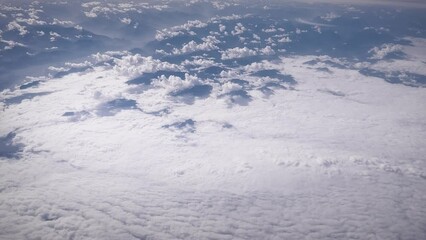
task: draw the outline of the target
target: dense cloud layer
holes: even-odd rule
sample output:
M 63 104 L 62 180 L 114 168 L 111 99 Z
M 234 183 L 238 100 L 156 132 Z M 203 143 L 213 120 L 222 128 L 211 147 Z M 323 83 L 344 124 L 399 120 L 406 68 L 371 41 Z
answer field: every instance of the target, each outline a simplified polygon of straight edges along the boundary
M 423 10 L 386 7 L 351 5 L 291 4 L 263 2 L 253 5 L 217 1 L 153 2 L 143 3 L 105 2 L 46 4 L 42 1 L 29 7 L 3 7 L 0 11 L 0 58 L 2 75 L 28 70 L 27 76 L 2 89 L 0 96 L 0 239 L 325 239 L 426 239 L 426 150 L 424 142 L 426 138 L 426 33 Z

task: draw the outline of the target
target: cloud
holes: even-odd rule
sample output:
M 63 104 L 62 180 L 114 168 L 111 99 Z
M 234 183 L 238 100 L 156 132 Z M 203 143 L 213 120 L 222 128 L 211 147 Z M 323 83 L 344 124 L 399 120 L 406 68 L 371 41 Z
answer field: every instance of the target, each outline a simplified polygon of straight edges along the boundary
M 297 18 L 296 21 L 296 22 L 304 24 L 309 25 L 316 27 L 334 27 L 334 25 L 319 23 L 314 22 L 306 20 L 301 18 Z
M 196 85 L 202 84 L 201 83 L 201 82 L 197 77 L 189 75 L 190 74 L 185 74 L 185 78 L 183 79 L 177 76 L 172 75 L 168 77 L 162 76 L 161 76 L 156 80 L 153 83 L 154 86 L 163 88 L 164 89 L 166 94 L 176 93 L 182 90 L 190 88 Z
M 202 22 L 199 20 L 193 20 L 181 25 L 175 26 L 169 29 L 164 29 L 160 31 L 157 31 L 155 38 L 159 41 L 169 38 L 184 34 L 183 30 L 184 31 L 189 31 L 194 28 L 203 28 L 207 26 L 207 23 Z
M 123 18 L 119 20 L 121 21 L 121 22 L 128 25 L 131 24 L 132 20 L 129 18 Z
M 239 35 L 243 33 L 247 30 L 241 23 L 237 23 L 236 26 L 235 26 L 233 31 L 231 31 L 232 35 Z
M 16 30 L 19 31 L 19 35 L 23 36 L 27 34 L 28 32 L 28 31 L 25 26 L 20 25 L 20 24 L 16 22 L 18 21 L 13 21 L 9 23 L 8 22 L 7 29 L 7 30 L 12 31 L 12 30 Z
M 219 41 L 213 36 L 208 36 L 204 38 L 203 37 L 203 42 L 199 44 L 198 44 L 194 41 L 190 41 L 190 42 L 183 45 L 181 49 L 173 49 L 173 54 L 185 54 L 194 52 L 199 51 L 209 51 L 218 49 L 219 48 L 215 45 L 221 41 Z
M 64 20 L 60 20 L 56 18 L 54 18 L 52 23 L 50 24 L 55 25 L 59 25 L 68 26 L 73 25 L 75 24 L 71 21 Z
M 15 48 L 16 46 L 23 47 L 27 47 L 27 45 L 14 41 L 9 40 L 5 40 L 0 38 L 0 42 L 5 43 L 8 45 L 4 47 L 4 50 L 9 50 Z
M 275 23 L 275 19 L 263 17 L 244 20 L 244 43 L 238 43 L 239 35 L 221 38 L 207 32 L 220 29 L 219 23 L 234 31 L 237 20 L 225 23 L 220 20 L 202 30 L 189 27 L 168 28 L 171 34 L 198 34 L 177 48 L 179 54 L 201 51 L 206 52 L 177 56 L 179 64 L 167 62 L 171 57 L 157 58 L 124 51 L 100 52 L 92 55 L 92 61 L 68 62 L 51 70 L 60 71 L 93 66 L 92 70 L 50 79 L 34 77 L 40 83 L 35 87 L 31 82 L 0 92 L 0 214 L 0 239 L 224 239 L 319 239 L 324 238 L 393 239 L 399 236 L 409 239 L 425 239 L 424 222 L 426 205 L 424 197 L 426 170 L 424 141 L 426 137 L 425 106 L 426 88 L 391 84 L 378 77 L 363 76 L 359 68 L 368 67 L 386 72 L 401 71 L 425 73 L 425 39 L 401 39 L 409 44 L 400 46 L 408 58 L 357 63 L 353 57 L 338 59 L 313 50 L 297 56 L 297 49 L 292 47 L 284 57 L 272 43 L 291 41 L 299 31 L 281 33 L 274 36 L 253 31 Z M 379 45 L 370 56 L 392 55 L 392 45 Z M 133 8 L 133 4 L 118 3 L 107 7 L 114 13 Z M 237 58 L 271 54 L 275 57 L 248 58 L 243 61 L 232 61 Z M 149 80 L 141 84 L 128 84 L 133 78 L 145 78 Z M 197 10 L 209 3 L 192 1 Z M 123 14 L 111 17 L 114 22 L 129 15 Z M 2 46 L 10 46 L 16 42 L 2 41 Z M 88 7 L 105 6 L 100 3 L 90 3 Z M 296 38 L 303 44 L 303 33 Z M 170 52 L 172 45 L 160 50 Z M 258 21 L 266 24 L 253 27 Z M 251 43 L 252 37 L 260 42 Z
M 340 15 L 335 14 L 337 13 L 331 12 L 329 14 L 328 12 L 325 16 L 321 16 L 321 20 L 322 19 L 329 22 L 335 19 L 340 18 Z
M 293 41 L 287 36 L 285 37 L 284 37 L 278 40 L 279 43 L 288 43 Z
M 383 44 L 383 45 L 379 47 L 375 47 L 368 51 L 368 53 L 374 54 L 373 55 L 371 58 L 372 59 L 382 59 L 392 53 L 401 52 L 402 48 L 402 46 L 401 45 L 393 44 Z
M 275 53 L 275 52 L 270 46 L 266 46 L 265 48 L 259 50 L 260 53 L 264 55 L 274 55 Z
M 126 76 L 131 78 L 136 77 L 144 73 L 149 72 L 153 72 L 161 70 L 179 70 L 179 67 L 177 65 L 166 62 L 163 62 L 154 58 L 150 56 L 148 57 L 144 57 L 139 54 L 134 55 L 128 55 L 124 56 L 120 59 L 114 59 L 115 64 L 113 68 L 118 74 Z
M 224 60 L 234 59 L 239 58 L 243 58 L 253 56 L 255 56 L 259 54 L 254 50 L 250 49 L 246 47 L 241 48 L 237 47 L 236 48 L 228 49 L 227 50 L 222 52 L 221 59 Z

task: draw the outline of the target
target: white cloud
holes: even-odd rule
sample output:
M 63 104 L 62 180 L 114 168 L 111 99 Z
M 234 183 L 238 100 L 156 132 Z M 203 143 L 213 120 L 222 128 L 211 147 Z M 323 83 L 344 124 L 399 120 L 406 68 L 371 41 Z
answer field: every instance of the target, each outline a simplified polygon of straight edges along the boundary
M 271 27 L 266 29 L 262 29 L 262 32 L 269 33 L 277 32 L 277 29 L 273 26 Z
M 267 46 L 264 48 L 259 50 L 260 53 L 264 55 L 274 55 L 275 53 L 275 51 L 270 47 L 272 46 Z
M 75 68 L 81 68 L 90 66 L 94 65 L 92 63 L 86 60 L 87 61 L 76 63 L 66 62 L 64 65 L 68 67 Z
M 50 40 L 51 42 L 56 41 L 57 38 L 61 38 L 62 36 L 59 34 L 55 32 L 51 32 L 53 31 L 49 32 L 50 37 L 51 35 Z
M 71 21 L 64 20 L 60 20 L 56 18 L 54 18 L 53 22 L 50 24 L 55 25 L 61 25 L 66 26 L 73 25 L 75 24 Z
M 115 59 L 116 59 L 122 56 L 128 55 L 131 54 L 127 51 L 107 51 L 107 52 L 92 54 L 91 56 L 95 61 L 95 63 L 98 63 L 108 61 Z
M 186 23 L 182 25 L 175 26 L 171 28 L 167 29 L 167 28 L 160 31 L 157 31 L 155 38 L 159 41 L 169 38 L 184 34 L 183 30 L 184 31 L 190 31 L 191 29 L 198 28 L 203 28 L 207 26 L 207 23 L 202 22 L 199 20 L 192 20 L 194 21 L 189 21 Z
M 23 36 L 27 34 L 28 32 L 25 26 L 23 26 L 16 22 L 17 21 L 13 21 L 9 23 L 8 22 L 7 29 L 8 30 L 10 31 L 15 30 L 19 31 L 19 34 Z
M 238 84 L 230 82 L 228 82 L 224 83 L 221 87 L 221 91 L 220 93 L 222 94 L 226 94 L 230 93 L 234 91 L 237 91 L 242 89 L 242 86 Z
M 15 21 L 17 22 L 21 22 L 25 23 L 29 25 L 43 25 L 48 24 L 45 21 L 39 20 L 35 18 L 16 18 Z
M 179 69 L 177 65 L 165 62 L 161 62 L 160 60 L 155 59 L 151 57 L 144 57 L 139 54 L 134 55 L 128 55 L 124 56 L 120 59 L 114 59 L 115 66 L 113 68 L 118 74 L 132 78 L 132 77 L 136 77 L 141 75 L 146 72 L 153 72 L 161 70 L 177 70 Z
M 334 25 L 326 24 L 318 23 L 309 21 L 301 18 L 298 18 L 297 17 L 296 22 L 312 26 L 317 27 L 334 27 Z
M 85 16 L 89 18 L 96 18 L 97 16 L 98 15 L 94 12 L 90 11 L 91 12 L 84 12 Z
M 209 51 L 218 49 L 219 48 L 215 45 L 220 42 L 213 36 L 208 36 L 204 38 L 203 37 L 203 42 L 199 44 L 198 45 L 195 41 L 191 41 L 188 43 L 183 45 L 181 49 L 176 49 L 176 47 L 173 51 L 173 54 L 185 54 L 194 52 L 199 51 Z
M 70 69 L 71 68 L 60 67 L 50 66 L 49 65 L 48 70 L 55 72 L 60 72 L 69 71 Z
M 329 22 L 333 20 L 341 17 L 342 16 L 335 14 L 337 13 L 331 12 L 329 14 L 328 12 L 325 16 L 321 16 L 321 20 L 322 19 Z
M 383 45 L 379 47 L 375 47 L 368 51 L 373 55 L 371 58 L 372 59 L 382 59 L 391 53 L 398 52 L 402 50 L 402 46 L 401 45 L 393 44 L 383 44 Z
M 10 40 L 5 40 L 0 38 L 0 42 L 5 43 L 8 45 L 4 47 L 4 50 L 8 50 L 12 49 L 17 46 L 23 47 L 27 47 L 27 45 L 14 41 Z
M 129 18 L 120 18 L 120 21 L 123 23 L 128 25 L 131 24 L 132 20 Z
M 101 4 L 101 2 L 94 1 L 90 2 L 82 3 L 82 4 L 81 6 L 85 8 L 91 8 L 89 7 L 97 6 Z
M 182 90 L 190 88 L 201 83 L 199 79 L 197 77 L 189 75 L 190 74 L 185 74 L 185 78 L 183 79 L 177 76 L 173 76 L 165 77 L 164 75 L 159 77 L 159 79 L 155 80 L 153 83 L 154 86 L 159 87 L 165 89 L 165 93 L 168 94 L 172 93 L 176 93 Z
M 237 23 L 236 26 L 235 26 L 233 31 L 231 31 L 232 35 L 239 35 L 243 33 L 247 30 L 241 23 Z
M 278 42 L 283 43 L 288 43 L 293 41 L 287 36 L 285 37 L 284 37 L 278 40 Z
M 241 48 L 237 47 L 236 48 L 228 49 L 222 52 L 221 60 L 226 60 L 238 58 L 242 58 L 246 57 L 253 56 L 257 55 L 257 52 L 254 50 L 250 49 L 246 47 Z

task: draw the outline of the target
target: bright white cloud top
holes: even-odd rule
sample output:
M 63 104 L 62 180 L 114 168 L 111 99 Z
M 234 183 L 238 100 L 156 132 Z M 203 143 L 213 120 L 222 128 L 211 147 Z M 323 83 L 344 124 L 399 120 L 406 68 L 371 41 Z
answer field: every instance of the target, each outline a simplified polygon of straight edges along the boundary
M 279 4 L 242 6 L 237 3 L 191 1 L 182 3 L 157 1 L 148 3 L 121 3 L 86 2 L 75 4 L 32 3 L 31 9 L 11 4 L 2 4 L 0 42 L 0 76 L 18 76 L 20 71 L 35 71 L 23 80 L 1 85 L 0 106 L 0 239 L 426 239 L 426 233 L 426 71 L 426 31 L 424 10 L 383 6 L 300 4 Z M 80 17 L 54 15 L 57 8 L 79 9 Z M 169 22 L 145 23 L 156 20 L 155 15 L 174 17 Z M 40 61 L 48 55 L 59 62 Z M 29 17 L 37 21 L 17 21 Z M 102 28 L 103 21 L 108 25 L 108 31 Z M 310 7 L 314 14 L 305 14 Z M 200 16 L 201 9 L 210 9 Z

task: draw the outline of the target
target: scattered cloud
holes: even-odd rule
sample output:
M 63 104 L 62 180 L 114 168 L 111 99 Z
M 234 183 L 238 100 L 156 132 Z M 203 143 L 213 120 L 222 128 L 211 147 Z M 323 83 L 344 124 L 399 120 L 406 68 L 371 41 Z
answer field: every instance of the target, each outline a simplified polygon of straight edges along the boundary
M 258 55 L 256 51 L 245 47 L 241 48 L 237 47 L 236 48 L 228 49 L 222 53 L 221 59 L 223 60 L 227 60 L 231 59 L 249 57 Z
M 379 47 L 375 47 L 368 51 L 373 55 L 371 58 L 372 59 L 382 59 L 392 53 L 401 52 L 402 48 L 402 46 L 401 45 L 393 44 L 383 44 L 383 45 Z

